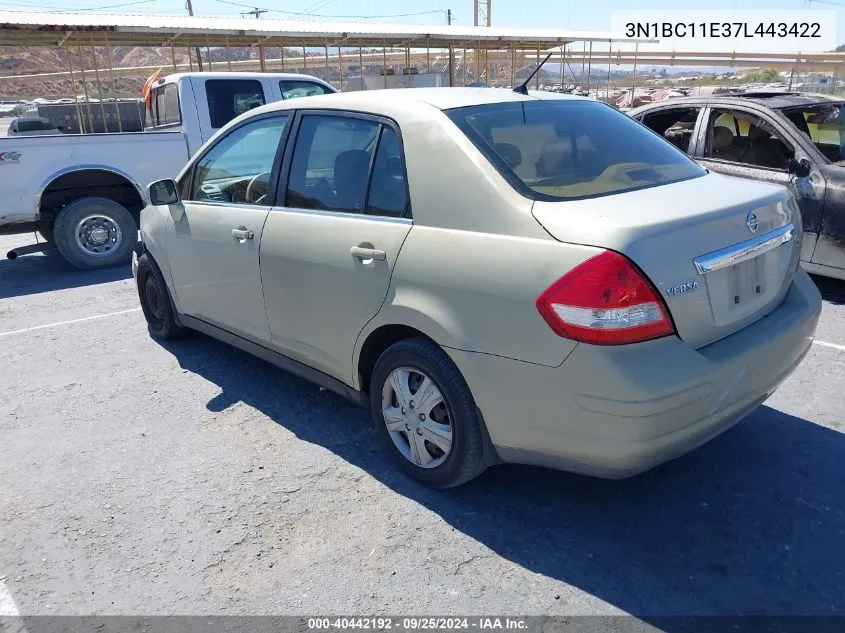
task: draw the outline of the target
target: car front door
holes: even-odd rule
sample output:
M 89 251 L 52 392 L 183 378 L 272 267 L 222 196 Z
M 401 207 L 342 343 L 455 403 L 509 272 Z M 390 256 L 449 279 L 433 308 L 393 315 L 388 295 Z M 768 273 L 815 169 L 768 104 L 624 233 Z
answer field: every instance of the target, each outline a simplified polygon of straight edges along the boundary
M 294 126 L 296 142 L 288 145 L 285 161 L 287 181 L 279 184 L 279 205 L 269 213 L 262 240 L 260 259 L 266 305 L 272 344 L 281 352 L 345 382 L 349 382 L 355 341 L 367 322 L 376 315 L 384 301 L 400 248 L 411 227 L 403 151 L 398 128 L 390 121 L 350 113 L 313 111 L 300 113 Z
M 707 123 L 704 133 L 698 136 L 694 151 L 696 160 L 714 172 L 784 185 L 791 190 L 800 208 L 804 227 L 814 238 L 804 240 L 801 259 L 809 262 L 815 243 L 815 236 L 819 230 L 824 208 L 826 180 L 811 157 L 794 141 L 776 121 L 760 113 L 741 108 L 729 107 L 710 107 L 705 114 Z M 806 161 L 811 165 L 809 173 L 797 175 L 794 170 L 794 163 Z
M 288 118 L 286 114 L 274 114 L 253 119 L 235 128 L 211 146 L 195 164 L 181 207 L 181 215 L 176 214 L 167 238 L 174 288 L 181 312 L 246 337 L 266 342 L 269 337 L 259 266 L 259 247 L 264 226 L 272 201 L 282 153 L 281 148 Z

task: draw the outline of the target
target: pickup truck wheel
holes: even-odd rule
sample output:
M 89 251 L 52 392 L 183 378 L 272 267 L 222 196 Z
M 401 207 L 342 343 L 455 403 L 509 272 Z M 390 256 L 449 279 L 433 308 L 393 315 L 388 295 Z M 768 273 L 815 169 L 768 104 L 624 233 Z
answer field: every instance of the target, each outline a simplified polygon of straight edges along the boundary
M 176 339 L 184 335 L 186 330 L 176 321 L 174 308 L 165 282 L 158 268 L 150 259 L 148 253 L 143 253 L 138 259 L 136 275 L 137 289 L 142 310 L 148 325 L 148 330 L 153 337 L 164 340 Z
M 395 343 L 381 355 L 374 368 L 370 385 L 370 396 L 373 419 L 380 435 L 399 468 L 408 475 L 434 488 L 448 488 L 460 485 L 481 474 L 485 467 L 479 418 L 474 399 L 461 373 L 446 353 L 431 341 L 423 338 L 412 338 Z
M 128 263 L 134 246 L 137 241 L 137 225 L 131 214 L 120 204 L 110 199 L 98 197 L 86 197 L 71 202 L 60 212 L 53 226 L 54 242 L 59 253 L 70 263 L 80 269 L 103 268 Z

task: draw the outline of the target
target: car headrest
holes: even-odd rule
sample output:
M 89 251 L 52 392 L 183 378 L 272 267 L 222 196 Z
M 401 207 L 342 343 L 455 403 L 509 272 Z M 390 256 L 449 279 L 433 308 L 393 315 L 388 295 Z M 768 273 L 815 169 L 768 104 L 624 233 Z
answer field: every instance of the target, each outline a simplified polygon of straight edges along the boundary
M 334 164 L 334 182 L 341 181 L 361 179 L 366 179 L 369 168 L 370 154 L 364 150 L 348 150 L 337 155 Z
M 510 168 L 514 169 L 518 167 L 522 164 L 523 158 L 520 150 L 515 145 L 508 143 L 494 143 L 493 146 L 494 150 Z
M 730 129 L 724 126 L 716 126 L 713 131 L 712 150 L 718 150 L 723 149 L 732 145 L 734 136 Z
M 765 140 L 771 136 L 764 128 L 753 125 L 749 127 L 748 137 L 751 142 Z

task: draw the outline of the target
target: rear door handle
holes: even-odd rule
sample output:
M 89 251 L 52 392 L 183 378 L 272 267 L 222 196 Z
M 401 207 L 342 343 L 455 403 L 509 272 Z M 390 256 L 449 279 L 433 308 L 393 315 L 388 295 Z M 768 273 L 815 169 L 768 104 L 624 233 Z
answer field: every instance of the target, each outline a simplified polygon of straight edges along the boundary
M 386 252 L 384 251 L 371 248 L 366 248 L 358 246 L 353 246 L 350 250 L 351 255 L 356 258 L 363 260 L 375 260 L 382 261 L 386 260 Z
M 241 241 L 254 239 L 254 232 L 243 228 L 232 229 L 232 237 Z

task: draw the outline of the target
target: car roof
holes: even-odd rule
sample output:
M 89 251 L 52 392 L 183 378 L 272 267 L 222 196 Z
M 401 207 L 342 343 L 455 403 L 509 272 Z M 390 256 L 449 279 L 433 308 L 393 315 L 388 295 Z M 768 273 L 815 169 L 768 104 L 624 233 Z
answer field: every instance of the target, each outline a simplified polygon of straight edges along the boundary
M 752 103 L 773 109 L 781 109 L 811 105 L 834 103 L 845 103 L 841 100 L 832 99 L 824 95 L 807 93 L 771 92 L 753 92 L 740 95 L 720 95 L 687 97 L 655 102 L 634 108 L 629 114 L 633 114 L 663 105 L 681 105 L 685 104 L 694 105 L 705 103 L 710 104 L 729 105 L 737 106 Z
M 269 112 L 294 108 L 346 108 L 362 111 L 372 110 L 377 111 L 386 105 L 423 104 L 443 110 L 469 106 L 541 100 L 590 100 L 582 97 L 545 92 L 529 91 L 528 96 L 509 89 L 457 87 L 440 87 L 438 88 L 410 88 L 367 90 L 306 97 L 307 102 L 299 99 L 272 103 L 252 111 Z

